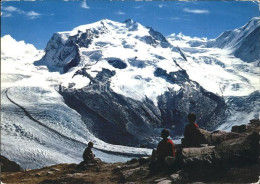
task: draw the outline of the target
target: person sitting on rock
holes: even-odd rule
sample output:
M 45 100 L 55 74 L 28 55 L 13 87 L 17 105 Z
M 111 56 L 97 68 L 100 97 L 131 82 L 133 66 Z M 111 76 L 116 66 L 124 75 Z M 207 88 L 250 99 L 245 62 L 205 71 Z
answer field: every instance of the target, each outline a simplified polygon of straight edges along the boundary
M 170 132 L 166 129 L 163 129 L 161 133 L 161 137 L 164 139 L 161 141 L 160 141 L 157 147 L 157 160 L 160 161 L 164 161 L 167 156 L 175 157 L 175 149 L 173 141 L 170 139 L 168 139 L 169 133 Z
M 166 158 L 171 157 L 173 160 L 175 156 L 175 149 L 173 141 L 170 139 L 168 139 L 169 133 L 170 132 L 166 129 L 163 129 L 161 132 L 161 136 L 163 139 L 164 140 L 160 141 L 157 147 L 157 149 L 154 149 L 152 153 L 151 162 L 149 166 L 150 167 L 150 171 L 151 173 L 155 172 L 160 171 L 160 169 L 167 167 Z
M 92 149 L 94 144 L 92 143 L 94 142 L 89 142 L 88 145 L 83 154 L 83 161 L 78 165 L 77 165 L 76 169 L 80 170 L 84 170 L 88 169 L 89 165 L 90 166 L 96 165 L 99 161 L 101 159 L 95 159 L 95 155 L 92 151 L 91 149 Z
M 200 147 L 200 143 L 201 145 L 204 141 L 205 143 L 203 136 L 200 132 L 198 124 L 196 122 L 196 115 L 193 113 L 189 113 L 187 117 L 189 122 L 190 123 L 186 125 L 184 132 L 184 138 L 182 139 L 182 143 L 183 147 Z
M 83 154 L 84 163 L 85 162 L 93 162 L 94 160 L 95 155 L 92 151 L 91 149 L 92 149 L 94 144 L 92 143 L 94 142 L 90 142 L 89 141 L 88 146 L 85 150 Z

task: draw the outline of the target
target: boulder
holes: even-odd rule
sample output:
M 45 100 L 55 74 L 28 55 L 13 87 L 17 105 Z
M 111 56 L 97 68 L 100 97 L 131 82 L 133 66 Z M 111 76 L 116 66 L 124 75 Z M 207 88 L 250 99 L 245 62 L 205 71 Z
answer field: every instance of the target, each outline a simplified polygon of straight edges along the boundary
M 195 148 L 197 147 L 189 148 L 183 148 L 182 153 L 182 155 L 183 159 L 197 157 L 205 155 L 212 154 L 214 151 L 215 146 L 207 146 L 209 147 L 205 147 Z
M 136 167 L 138 168 L 134 168 L 120 171 L 121 178 L 121 182 L 132 181 L 133 181 L 136 176 L 140 177 L 144 177 L 143 178 L 147 176 L 149 173 L 149 172 L 148 168 L 142 167 Z
M 173 174 L 170 176 L 173 182 L 177 182 L 179 179 L 179 174 Z
M 199 128 L 194 130 L 197 131 L 194 133 L 195 137 L 194 139 L 196 139 L 196 143 L 201 146 L 206 145 L 217 145 L 224 141 L 233 139 L 238 138 L 244 135 L 241 134 L 239 132 L 238 134 L 239 130 L 243 131 L 242 130 L 242 128 L 235 128 L 235 130 L 237 130 L 237 132 L 228 132 L 223 131 L 219 130 L 212 132 L 206 131 L 208 130 L 200 129 Z M 186 141 L 184 138 L 183 143 L 184 143 L 183 147 L 185 147 L 187 139 Z M 194 147 L 192 146 L 187 146 L 190 147 Z M 196 147 L 198 147 L 197 145 Z
M 171 184 L 173 182 L 170 180 L 163 180 L 157 183 L 158 184 Z
M 215 146 L 204 147 L 200 148 L 184 148 L 182 151 L 182 159 L 181 166 L 183 170 L 187 173 L 188 179 L 194 181 L 194 177 L 198 181 L 204 181 L 202 182 L 212 181 L 216 180 L 221 177 L 226 177 L 226 175 L 231 168 L 238 167 L 245 167 L 249 165 L 253 165 L 258 163 L 259 151 L 259 136 L 257 132 L 253 132 L 250 134 L 238 134 L 232 133 L 225 133 L 223 139 L 233 137 L 240 135 L 240 137 L 223 141 L 219 144 Z
M 150 162 L 150 157 L 142 157 L 139 159 L 139 163 L 140 165 Z
M 56 168 L 52 168 L 48 171 L 60 171 L 60 169 Z
M 233 126 L 231 132 L 242 133 L 240 132 L 245 132 L 246 130 L 246 126 L 244 123 L 243 125 L 237 126 Z
M 167 178 L 158 178 L 160 179 L 155 179 L 157 180 L 153 181 L 157 183 L 162 181 L 164 180 L 167 180 Z
M 239 138 L 226 141 L 225 141 L 215 147 L 215 154 L 219 161 L 221 161 L 223 165 L 230 166 L 242 166 L 259 163 L 259 134 L 256 132 L 252 132 L 252 133 L 246 136 L 242 136 Z
M 242 134 L 241 134 L 233 132 L 228 132 L 217 130 L 219 131 L 214 131 L 213 134 L 212 132 L 209 140 L 209 144 L 212 145 L 217 145 L 225 141 L 235 139 L 240 137 L 244 135 Z
M 23 172 L 24 170 L 23 168 L 16 163 L 12 161 L 11 161 L 5 157 L 1 155 L 0 156 L 1 160 L 0 161 L 1 168 L 1 172 L 21 172 L 19 171 Z
M 247 126 L 246 128 L 248 129 L 245 131 L 249 132 L 253 131 L 260 132 L 260 120 L 258 119 L 252 119 L 254 120 L 250 120 L 250 122 Z

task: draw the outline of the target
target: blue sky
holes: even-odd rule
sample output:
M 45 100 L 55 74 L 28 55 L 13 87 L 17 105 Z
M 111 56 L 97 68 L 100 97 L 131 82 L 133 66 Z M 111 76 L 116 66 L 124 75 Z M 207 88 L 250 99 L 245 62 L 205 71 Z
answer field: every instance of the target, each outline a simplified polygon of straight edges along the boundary
M 130 18 L 146 26 L 152 27 L 166 36 L 172 33 L 177 33 L 181 32 L 186 35 L 191 36 L 214 38 L 224 31 L 236 28 L 245 24 L 253 17 L 260 16 L 259 7 L 259 3 L 254 2 L 224 1 L 213 1 L 209 2 L 201 1 L 186 2 L 174 1 L 151 1 L 153 2 L 142 1 L 62 1 L 48 0 L 50 1 L 2 1 L 1 26 L 1 36 L 9 34 L 18 41 L 23 40 L 27 43 L 32 43 L 37 49 L 44 49 L 48 41 L 54 32 L 64 31 L 68 31 L 80 25 L 86 24 L 98 21 L 104 18 L 110 19 L 115 21 L 122 22 L 126 19 Z

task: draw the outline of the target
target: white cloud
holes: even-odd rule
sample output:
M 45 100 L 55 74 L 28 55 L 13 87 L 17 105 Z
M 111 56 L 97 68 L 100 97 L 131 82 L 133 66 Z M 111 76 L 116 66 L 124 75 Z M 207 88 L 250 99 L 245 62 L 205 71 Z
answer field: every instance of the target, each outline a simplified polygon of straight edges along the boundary
M 165 7 L 165 5 L 163 4 L 159 4 L 158 7 L 161 8 Z
M 41 14 L 38 13 L 34 11 L 29 11 L 31 12 L 27 12 L 26 15 L 27 16 L 31 19 L 33 19 L 38 18 Z
M 17 8 L 12 6 L 7 6 L 9 7 L 3 7 L 2 9 L 6 11 L 13 12 L 17 11 L 18 9 Z
M 84 0 L 81 5 L 82 8 L 86 9 L 90 9 L 90 7 L 86 4 L 86 0 Z
M 143 7 L 144 6 L 136 6 L 133 8 L 138 9 L 139 9 Z
M 194 9 L 184 8 L 183 11 L 185 12 L 197 14 L 206 14 L 210 13 L 209 10 L 201 9 Z
M 30 19 L 33 19 L 38 18 L 42 15 L 40 13 L 33 11 L 31 11 L 27 12 L 13 6 L 9 6 L 5 7 L 2 7 L 2 10 L 9 12 L 11 12 L 9 13 L 3 13 L 3 17 L 9 17 L 13 15 L 11 13 L 19 13 L 17 14 L 22 14 L 26 16 Z
M 114 14 L 121 15 L 125 15 L 125 12 L 123 12 L 119 10 L 119 11 Z
M 12 6 L 8 6 L 6 7 L 2 7 L 2 11 L 3 10 L 10 12 L 15 12 L 20 14 L 24 14 L 26 12 L 22 10 Z
M 11 17 L 13 15 L 11 13 L 1 12 L 1 16 L 4 17 Z
M 170 20 L 180 20 L 180 18 L 178 17 L 171 17 Z
M 4 35 L 6 36 L 1 37 L 1 58 L 10 58 L 17 61 L 26 59 L 27 61 L 29 60 L 33 61 L 36 59 L 34 58 L 38 53 L 39 55 L 39 51 L 31 44 L 26 43 L 23 41 L 17 41 L 14 39 L 9 35 Z

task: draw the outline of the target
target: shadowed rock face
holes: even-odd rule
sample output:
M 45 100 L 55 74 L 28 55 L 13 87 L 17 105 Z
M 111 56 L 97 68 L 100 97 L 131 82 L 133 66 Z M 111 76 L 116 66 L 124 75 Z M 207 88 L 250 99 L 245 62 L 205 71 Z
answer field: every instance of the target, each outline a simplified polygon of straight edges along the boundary
M 89 46 L 93 41 L 93 39 L 97 38 L 102 34 L 108 32 L 107 28 L 104 26 L 98 29 L 88 29 L 84 32 L 78 31 L 79 32 L 75 35 L 71 36 L 66 35 L 67 39 L 66 41 L 63 40 L 62 35 L 63 34 L 56 33 L 54 34 L 48 43 L 45 49 L 45 54 L 41 60 L 35 62 L 35 65 L 43 65 L 41 64 L 47 65 L 47 66 L 51 72 L 52 71 L 54 67 L 61 68 L 63 69 L 62 73 L 66 73 L 69 69 L 78 65 L 80 61 L 80 57 L 79 48 L 88 48 Z
M 173 84 L 177 84 L 183 87 L 177 94 L 170 91 L 158 97 L 158 106 L 160 109 L 162 116 L 164 125 L 169 125 L 173 122 L 176 126 L 174 130 L 173 130 L 175 134 L 179 134 L 179 132 L 183 132 L 184 127 L 187 120 L 186 117 L 189 112 L 196 112 L 197 116 L 197 121 L 200 122 L 200 126 L 205 127 L 211 130 L 215 128 L 222 121 L 226 118 L 225 112 L 226 106 L 224 100 L 220 97 L 212 93 L 207 91 L 196 82 L 190 80 L 188 75 L 185 70 L 181 70 L 176 72 L 170 72 L 169 74 L 164 70 L 158 67 L 155 71 L 154 75 L 163 78 L 167 81 Z
M 71 91 L 71 89 L 66 89 L 61 92 L 66 103 L 81 114 L 83 120 L 94 135 L 101 139 L 110 143 L 136 146 L 141 144 L 147 147 L 154 147 L 157 143 L 160 132 L 160 128 L 166 127 L 171 130 L 171 136 L 182 135 L 186 120 L 187 113 L 193 111 L 198 113 L 198 120 L 202 126 L 208 126 L 212 129 L 224 119 L 225 104 L 223 99 L 211 93 L 200 87 L 200 85 L 190 80 L 186 72 L 182 71 L 168 73 L 162 69 L 158 68 L 155 72 L 156 76 L 164 78 L 169 82 L 182 86 L 186 85 L 187 89 L 183 89 L 177 94 L 174 92 L 167 92 L 158 97 L 158 105 L 155 104 L 147 98 L 142 101 L 135 100 L 116 93 L 110 87 L 110 78 L 115 75 L 115 71 L 104 69 L 100 72 L 94 78 L 89 75 L 87 69 L 83 69 L 76 72 L 75 75 L 82 75 L 89 78 L 92 82 L 82 90 Z M 215 117 L 221 117 L 219 120 Z
M 95 88 L 99 88 L 98 84 L 93 83 L 89 87 L 93 89 L 93 91 L 86 92 L 76 91 L 71 93 L 65 90 L 62 94 L 64 98 L 66 103 L 71 107 L 78 111 L 82 116 L 83 121 L 84 121 L 90 130 L 92 132 L 98 137 L 107 142 L 117 144 L 121 144 L 134 146 L 141 142 L 149 144 L 154 144 L 146 140 L 142 140 L 154 136 L 152 130 L 154 126 L 160 123 L 159 117 L 160 113 L 156 108 L 152 106 L 152 102 L 148 100 L 141 102 L 131 99 L 115 93 L 109 88 L 109 92 L 95 92 Z
M 245 38 L 247 39 L 244 39 L 239 47 L 235 50 L 234 55 L 239 58 L 243 60 L 244 61 L 249 62 L 253 62 L 258 60 L 259 62 L 260 52 L 260 27 L 259 27 L 256 29 Z
M 159 32 L 154 30 L 155 29 L 150 28 L 149 33 L 150 34 L 152 39 L 155 41 L 160 42 L 158 43 L 162 46 L 160 47 L 166 48 L 170 46 L 170 44 L 164 36 Z
M 23 171 L 25 170 L 16 163 L 12 161 L 11 161 L 5 157 L 1 155 L 0 154 L 1 161 L 0 159 L 1 172 L 18 172 Z
M 115 68 L 121 69 L 125 69 L 127 66 L 127 64 L 120 59 L 118 58 L 110 58 L 106 60 L 109 61 L 107 62 Z

